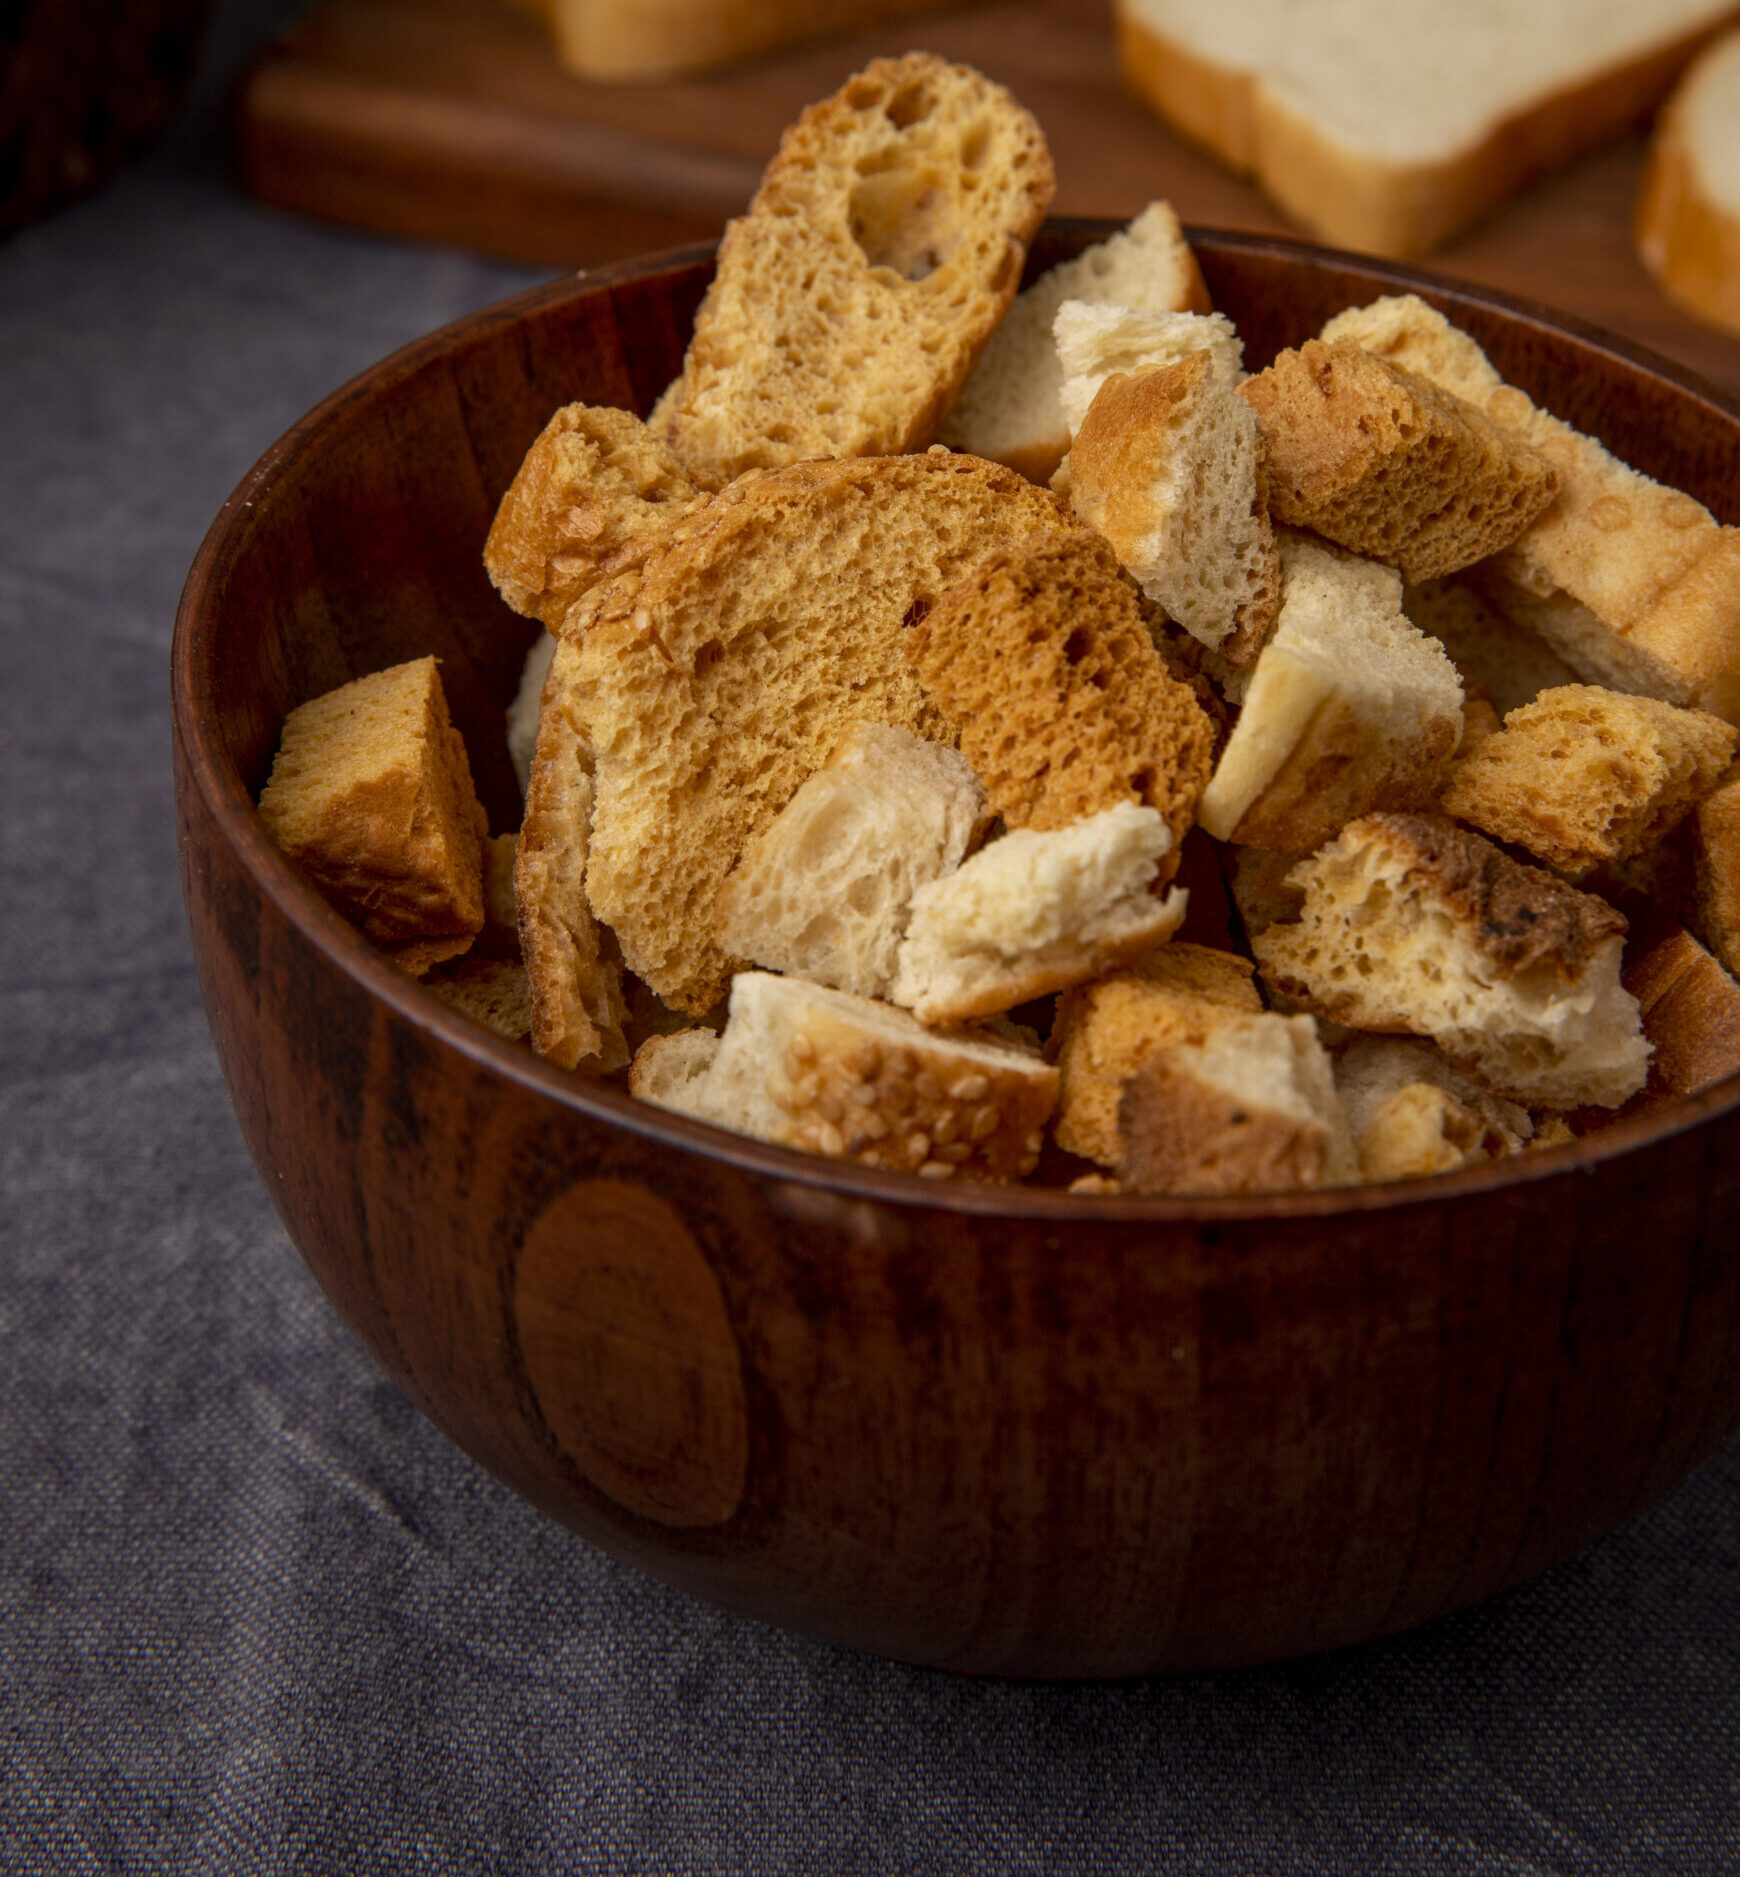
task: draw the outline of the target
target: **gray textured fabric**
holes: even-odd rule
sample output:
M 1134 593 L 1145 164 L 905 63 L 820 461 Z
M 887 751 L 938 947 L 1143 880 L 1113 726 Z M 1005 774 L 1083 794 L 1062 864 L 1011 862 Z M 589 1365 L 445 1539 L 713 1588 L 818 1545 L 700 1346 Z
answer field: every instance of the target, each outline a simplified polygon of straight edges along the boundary
M 173 849 L 165 675 L 173 603 L 204 526 L 250 463 L 306 406 L 389 349 L 529 278 L 460 256 L 316 228 L 248 206 L 225 182 L 211 126 L 222 75 L 272 8 L 224 11 L 217 58 L 177 144 L 91 202 L 0 247 L 0 804 L 0 1336 L 0 1870 L 26 1872 L 673 1872 L 1708 1873 L 1740 1868 L 1740 1450 L 1732 1445 L 1647 1516 L 1540 1583 L 1413 1636 L 1278 1670 L 1108 1688 L 971 1683 L 826 1649 L 713 1612 L 619 1566 L 535 1516 L 456 1453 L 373 1368 L 296 1260 L 243 1150 L 210 1049 L 182 926 Z

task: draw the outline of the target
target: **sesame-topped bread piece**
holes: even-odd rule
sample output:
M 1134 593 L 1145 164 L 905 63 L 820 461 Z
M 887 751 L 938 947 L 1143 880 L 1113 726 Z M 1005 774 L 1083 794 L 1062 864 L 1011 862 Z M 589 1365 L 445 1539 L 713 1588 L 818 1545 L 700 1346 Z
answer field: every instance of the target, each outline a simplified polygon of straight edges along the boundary
M 649 1041 L 637 1057 L 630 1089 L 646 1100 L 776 1144 L 931 1178 L 1004 1183 L 1027 1175 L 1037 1163 L 1044 1125 L 1056 1101 L 1058 1074 L 1037 1052 L 984 1032 L 950 1033 L 927 1030 L 901 1009 L 795 979 L 748 971 L 734 978 L 723 1037 L 700 1031 Z
M 1172 1044 L 1151 1055 L 1125 1082 L 1118 1112 L 1122 1155 L 1118 1169 L 1119 1187 L 1126 1193 L 1226 1194 L 1310 1189 L 1358 1182 L 1358 1164 L 1331 1068 L 1310 1016 L 1234 1015 L 1196 1042 Z
M 1353 343 L 1312 342 L 1280 354 L 1267 370 L 1245 381 L 1238 393 L 1258 415 L 1268 446 L 1269 507 L 1276 520 L 1313 530 L 1346 549 L 1398 566 L 1411 584 L 1453 573 L 1507 546 L 1549 506 L 1558 486 L 1557 472 L 1543 459 L 1496 428 L 1476 407 Z
M 384 949 L 410 948 L 399 961 L 417 975 L 435 961 L 464 950 L 484 925 L 483 848 L 489 825 L 474 790 L 465 746 L 450 718 L 435 658 L 426 657 L 360 678 L 299 706 L 287 716 L 271 774 L 259 800 L 259 813 L 275 842 L 352 922 Z
M 1411 810 L 1435 803 L 1463 730 L 1461 681 L 1441 645 L 1412 626 L 1401 610 L 1401 579 L 1395 571 L 1299 536 L 1280 541 L 1281 607 L 1277 625 L 1250 678 L 1239 717 L 1198 807 L 1200 824 L 1217 839 L 1301 855 L 1317 849 L 1349 820 L 1377 809 Z
M 508 605 L 556 632 L 569 607 L 588 586 L 632 563 L 669 524 L 688 510 L 701 495 L 667 446 L 631 412 L 576 403 L 558 410 L 531 448 L 499 506 L 483 552 L 487 572 Z
M 1517 863 L 1488 841 L 1441 816 L 1376 814 L 1355 822 L 1289 876 L 1305 895 L 1299 919 L 1270 925 L 1251 938 L 1260 973 L 1283 996 L 1330 1020 L 1359 1029 L 1430 1036 L 1450 1060 L 1491 1091 L 1528 1105 L 1616 1107 L 1644 1084 L 1648 1054 L 1635 1001 L 1619 984 L 1620 954 L 1626 922 L 1612 907 L 1536 868 Z
M 1582 684 L 1549 689 L 1505 717 L 1503 727 L 1458 764 L 1442 808 L 1496 838 L 1514 843 L 1575 880 L 1601 863 L 1627 860 L 1666 836 L 1720 781 L 1734 753 L 1736 729 L 1711 714 Z
M 1124 1156 L 1117 1112 L 1125 1080 L 1150 1057 L 1170 1044 L 1201 1042 L 1210 1030 L 1234 1016 L 1262 1013 L 1251 962 L 1236 954 L 1175 940 L 1131 965 L 1065 992 L 1059 1000 L 1048 1051 L 1058 1066 L 1062 1081 L 1054 1134 L 1060 1148 L 1112 1169 Z
M 576 704 L 574 671 L 580 653 L 572 641 L 559 643 L 546 686 L 525 812 L 515 853 L 514 889 L 531 1006 L 531 1038 L 534 1050 L 563 1067 L 607 1072 L 623 1067 L 630 1057 L 623 1030 L 627 1010 L 613 948 L 591 913 L 585 883 L 596 789 L 590 746 Z
M 1146 313 L 1209 312 L 1209 296 L 1175 213 L 1166 202 L 1153 202 L 1122 231 L 1053 268 L 1017 296 L 945 420 L 939 439 L 947 446 L 1003 463 L 1040 483 L 1048 482 L 1071 443 L 1061 400 L 1063 374 L 1053 336 L 1053 322 L 1063 302 L 1122 307 Z
M 1040 127 L 1007 91 L 969 68 L 917 53 L 875 61 L 788 129 L 747 213 L 729 223 L 665 424 L 671 446 L 698 484 L 717 489 L 746 469 L 827 456 L 872 456 L 926 447 L 1019 287 L 1027 250 L 1054 192 L 1052 165 Z
M 1162 876 L 1169 879 L 1212 764 L 1214 727 L 1187 685 L 1169 675 L 1144 621 L 1141 606 L 1106 543 L 1084 530 L 989 556 L 946 590 L 932 609 L 906 632 L 902 643 L 927 693 L 958 733 L 960 747 L 986 791 L 991 808 L 1012 828 L 1057 829 L 1123 801 L 1157 809 L 1173 834 L 1172 850 Z
M 1153 890 L 1160 863 L 1172 849 L 1171 835 L 1157 811 L 1125 802 L 1055 831 L 1016 830 L 992 842 L 954 872 L 916 889 L 905 939 L 900 946 L 891 997 L 928 1024 L 950 1024 L 1003 1013 L 1022 1003 L 1086 980 L 1153 949 L 1175 933 L 1187 909 L 1187 894 L 1175 887 L 1159 898 Z
M 669 1004 L 701 1016 L 722 996 L 733 967 L 714 926 L 719 890 L 753 834 L 775 816 L 857 722 L 886 723 L 952 746 L 955 734 L 910 667 L 904 649 L 905 626 L 984 556 L 1081 531 L 1052 496 L 1005 468 L 938 450 L 915 456 L 807 463 L 748 476 L 672 530 L 639 572 L 591 589 L 563 627 L 580 645 L 573 676 L 598 779 L 586 886 L 594 913 L 617 933 L 627 965 Z
M 719 895 L 719 937 L 726 951 L 768 968 L 867 997 L 887 997 L 914 891 L 959 865 L 985 814 L 985 795 L 965 758 L 955 750 L 891 726 L 858 723 L 824 767 L 802 784 L 781 812 L 755 834 Z
M 1175 363 L 1111 375 L 1101 386 L 1071 441 L 1067 485 L 1073 512 L 1107 538 L 1119 560 L 1170 619 L 1235 665 L 1251 664 L 1269 635 L 1279 605 L 1279 561 L 1268 512 L 1263 436 L 1255 414 L 1216 370 L 1212 353 L 1204 348 Z
M 1602 444 L 1536 406 L 1520 389 L 1504 384 L 1477 345 L 1415 296 L 1392 297 L 1340 314 L 1323 329 L 1324 340 L 1349 340 L 1477 402 L 1494 424 L 1547 459 L 1559 474 L 1560 492 L 1546 512 L 1513 543 L 1470 575 L 1501 612 L 1534 631 L 1587 682 L 1705 710 L 1740 724 L 1740 529 L 1721 525 L 1694 497 L 1659 484 L 1615 458 Z

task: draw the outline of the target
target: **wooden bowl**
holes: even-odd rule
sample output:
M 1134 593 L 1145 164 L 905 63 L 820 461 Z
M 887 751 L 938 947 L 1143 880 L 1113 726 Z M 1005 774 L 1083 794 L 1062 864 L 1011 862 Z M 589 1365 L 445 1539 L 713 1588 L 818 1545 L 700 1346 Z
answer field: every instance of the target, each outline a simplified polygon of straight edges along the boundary
M 479 554 L 496 502 L 552 409 L 574 399 L 646 409 L 677 368 L 711 260 L 698 248 L 550 284 L 409 346 L 333 396 L 267 454 L 214 522 L 187 583 L 174 648 L 175 754 L 184 888 L 206 1007 L 244 1135 L 289 1232 L 338 1309 L 403 1388 L 483 1467 L 596 1544 L 694 1594 L 814 1636 L 930 1665 L 1020 1676 L 1117 1676 L 1258 1662 L 1353 1642 L 1437 1616 L 1541 1571 L 1663 1492 L 1740 1422 L 1740 1086 L 1730 1084 L 1572 1146 L 1429 1181 L 1321 1195 L 1210 1201 L 1075 1198 L 1056 1190 L 948 1188 L 800 1156 L 649 1108 L 498 1041 L 401 977 L 279 857 L 253 811 L 289 709 L 354 676 L 435 651 L 496 830 L 519 819 L 501 720 L 534 630 L 492 594 Z M 1507 377 L 1634 463 L 1739 520 L 1740 410 L 1658 361 L 1542 311 L 1407 270 L 1274 239 L 1195 233 L 1203 273 L 1258 366 L 1345 306 L 1415 289 L 1471 332 Z M 1033 258 L 1042 268 L 1108 230 L 1087 222 L 1051 224 Z

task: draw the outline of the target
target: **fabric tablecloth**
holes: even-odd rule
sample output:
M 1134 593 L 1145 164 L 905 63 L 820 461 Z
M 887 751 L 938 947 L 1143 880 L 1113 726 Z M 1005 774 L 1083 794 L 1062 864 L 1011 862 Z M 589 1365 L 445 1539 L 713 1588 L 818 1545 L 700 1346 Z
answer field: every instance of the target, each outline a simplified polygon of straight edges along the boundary
M 529 1510 L 459 1454 L 374 1367 L 301 1266 L 244 1151 L 207 1036 L 179 900 L 171 802 L 166 666 L 176 596 L 205 526 L 256 456 L 324 393 L 407 340 L 531 282 L 525 271 L 297 222 L 249 204 L 228 176 L 221 132 L 225 83 L 279 5 L 220 7 L 202 82 L 167 145 L 95 198 L 0 245 L 0 922 L 0 1869 L 9 1872 L 372 1872 L 1711 1873 L 1740 1869 L 1740 1446 L 1730 1445 L 1643 1517 L 1542 1580 L 1421 1632 L 1333 1656 L 1239 1674 L 1105 1686 L 967 1681 L 822 1647 L 706 1608 L 607 1558 Z

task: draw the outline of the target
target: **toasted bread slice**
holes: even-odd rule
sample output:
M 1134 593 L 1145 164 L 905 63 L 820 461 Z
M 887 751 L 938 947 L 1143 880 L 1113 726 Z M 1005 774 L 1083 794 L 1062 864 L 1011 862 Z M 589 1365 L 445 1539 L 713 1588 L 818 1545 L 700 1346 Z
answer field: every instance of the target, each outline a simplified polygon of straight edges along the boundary
M 632 412 L 575 403 L 558 410 L 532 446 L 498 508 L 484 551 L 486 571 L 509 606 L 556 631 L 572 603 L 593 583 L 638 561 L 652 540 L 701 497 L 669 448 Z
M 728 1024 L 719 1040 L 704 1030 L 652 1041 L 642 1047 L 630 1080 L 633 1093 L 723 1127 L 818 1154 L 940 1179 L 999 1182 L 1022 1178 L 1037 1164 L 1043 1129 L 1056 1100 L 1058 1074 L 1033 1051 L 984 1033 L 935 1033 L 889 1005 L 790 978 L 747 971 L 733 980 Z
M 439 999 L 511 1042 L 529 1042 L 532 1021 L 528 976 L 523 964 L 473 953 L 429 979 L 429 987 Z
M 746 214 L 729 223 L 665 425 L 670 445 L 698 484 L 717 489 L 745 470 L 824 456 L 871 456 L 919 450 L 927 446 L 1018 289 L 1027 251 L 1054 190 L 1052 164 L 1039 126 L 1006 90 L 966 67 L 918 53 L 875 61 L 789 128 Z
M 1262 1013 L 1251 962 L 1237 954 L 1174 940 L 1131 965 L 1064 992 L 1059 1001 L 1049 1049 L 1060 1070 L 1061 1090 L 1054 1132 L 1059 1147 L 1113 1169 L 1124 1159 L 1118 1112 L 1124 1082 L 1156 1052 L 1175 1043 L 1196 1043 L 1232 1016 Z
M 1055 831 L 1017 830 L 989 844 L 954 872 L 916 890 L 906 935 L 898 952 L 892 998 L 928 1024 L 953 1024 L 1006 1011 L 1021 1003 L 1083 981 L 1153 949 L 1177 931 L 1187 907 L 1186 895 L 1174 887 L 1161 899 L 1150 889 L 1173 841 L 1157 811 L 1125 802 Z
M 542 690 L 556 649 L 557 639 L 547 631 L 539 636 L 528 651 L 515 697 L 506 714 L 506 734 L 509 751 L 523 795 L 529 786 L 531 767 L 535 751 Z
M 1640 1005 L 1644 1030 L 1653 1047 L 1648 1094 L 1655 1100 L 1696 1093 L 1740 1072 L 1740 984 L 1687 932 L 1676 924 L 1627 963 L 1622 981 Z
M 1702 939 L 1730 972 L 1740 973 L 1740 767 L 1736 767 L 1700 802 L 1691 821 L 1690 840 L 1693 879 L 1691 919 Z
M 915 890 L 958 867 L 985 814 L 985 795 L 965 758 L 955 750 L 894 727 L 858 723 L 825 766 L 801 785 L 782 811 L 754 835 L 719 895 L 719 939 L 726 951 L 768 968 L 862 996 L 887 997 Z
M 1435 802 L 1462 734 L 1462 684 L 1441 645 L 1418 631 L 1401 612 L 1401 579 L 1394 570 L 1345 555 L 1299 536 L 1281 540 L 1281 608 L 1278 623 L 1249 680 L 1242 711 L 1197 810 L 1203 828 L 1219 839 L 1296 854 L 1309 853 L 1331 838 L 1346 821 L 1378 809 L 1412 810 Z
M 992 809 L 1012 828 L 1058 829 L 1121 802 L 1159 810 L 1174 838 L 1161 878 L 1168 879 L 1211 768 L 1214 728 L 1188 685 L 1170 676 L 1144 621 L 1140 605 L 1106 544 L 1085 530 L 988 557 L 943 593 L 937 604 L 904 635 L 904 647 L 926 691 L 958 733 L 961 751 L 984 786 Z
M 525 815 L 516 846 L 514 884 L 521 944 L 528 973 L 533 1048 L 560 1066 L 606 1072 L 623 1067 L 630 1058 L 623 1032 L 626 1009 L 613 946 L 592 915 L 585 886 L 595 792 L 594 764 L 576 694 L 579 646 L 566 640 L 558 646 L 547 683 Z
M 1003 463 L 1037 482 L 1047 483 L 1071 445 L 1061 400 L 1063 374 L 1053 336 L 1053 322 L 1063 302 L 1122 307 L 1145 313 L 1186 312 L 1205 314 L 1211 309 L 1205 284 L 1174 212 L 1166 202 L 1153 202 L 1121 232 L 1051 269 L 1016 298 L 946 418 L 939 439 L 947 446 Z
M 296 707 L 286 719 L 273 769 L 259 800 L 260 817 L 278 845 L 341 911 L 381 946 L 416 946 L 412 976 L 436 959 L 464 949 L 484 924 L 482 847 L 488 822 L 475 794 L 465 747 L 450 718 L 435 658 L 428 657 L 368 675 Z
M 1559 475 L 1543 458 L 1498 430 L 1477 407 L 1354 343 L 1312 341 L 1281 353 L 1267 370 L 1243 382 L 1237 393 L 1258 414 L 1267 446 L 1269 508 L 1277 520 L 1313 530 L 1346 549 L 1397 566 L 1410 584 L 1456 572 L 1504 548 L 1545 511 L 1556 493 Z
M 1197 1042 L 1168 1045 L 1147 1059 L 1125 1082 L 1118 1112 L 1123 1151 L 1117 1175 L 1123 1192 L 1217 1194 L 1299 1190 L 1357 1182 L 1358 1164 L 1330 1066 L 1310 1016 L 1232 1015 Z
M 1069 300 L 1059 306 L 1052 326 L 1061 374 L 1060 400 L 1068 430 L 1073 438 L 1098 392 L 1112 375 L 1179 363 L 1199 352 L 1208 352 L 1216 380 L 1233 387 L 1243 380 L 1243 344 L 1230 320 L 1221 313 L 1148 313 L 1126 307 Z
M 1602 863 L 1623 861 L 1649 848 L 1670 832 L 1720 781 L 1734 753 L 1736 729 L 1710 714 L 1582 684 L 1550 689 L 1505 717 L 1503 728 L 1458 763 L 1442 808 L 1494 837 L 1519 845 L 1573 880 Z
M 951 725 L 925 694 L 902 648 L 906 626 L 983 556 L 1080 530 L 1052 496 L 1002 467 L 936 450 L 919 456 L 809 463 L 747 477 L 670 533 L 640 572 L 592 589 L 564 625 L 580 642 L 575 671 L 598 779 L 587 884 L 593 911 L 617 933 L 627 965 L 671 1005 L 702 1016 L 724 993 L 732 968 L 715 930 L 718 890 L 750 839 L 830 757 L 854 723 L 887 723 L 952 745 Z
M 1340 314 L 1324 328 L 1323 339 L 1350 340 L 1482 404 L 1491 421 L 1545 457 L 1559 473 L 1557 499 L 1519 539 L 1470 575 L 1500 612 L 1536 632 L 1584 681 L 1710 712 L 1740 724 L 1740 530 L 1720 524 L 1690 496 L 1657 483 L 1619 461 L 1597 441 L 1535 406 L 1520 389 L 1503 384 L 1477 345 L 1414 296 L 1399 296 Z
M 1635 1002 L 1618 980 L 1625 920 L 1605 902 L 1572 889 L 1544 871 L 1513 861 L 1491 843 L 1442 817 L 1377 814 L 1356 821 L 1289 876 L 1306 895 L 1298 921 L 1274 923 L 1251 937 L 1260 973 L 1280 994 L 1330 1020 L 1364 1030 L 1429 1035 L 1451 1061 L 1489 1090 L 1533 1107 L 1619 1106 L 1644 1083 L 1648 1054 Z
M 1264 442 L 1258 419 L 1215 368 L 1206 348 L 1175 363 L 1110 376 L 1101 386 L 1072 440 L 1067 489 L 1074 512 L 1103 535 L 1148 597 L 1196 639 L 1237 665 L 1254 662 L 1274 622 L 1279 602 L 1278 557 L 1268 513 Z
M 1362 1174 L 1369 1181 L 1421 1177 L 1516 1153 L 1533 1138 L 1533 1123 L 1526 1108 L 1485 1091 L 1424 1039 L 1394 1036 L 1358 1036 L 1336 1056 L 1335 1076 L 1359 1155 Z

